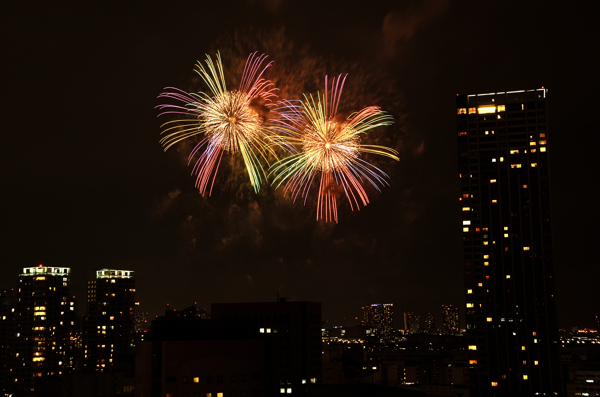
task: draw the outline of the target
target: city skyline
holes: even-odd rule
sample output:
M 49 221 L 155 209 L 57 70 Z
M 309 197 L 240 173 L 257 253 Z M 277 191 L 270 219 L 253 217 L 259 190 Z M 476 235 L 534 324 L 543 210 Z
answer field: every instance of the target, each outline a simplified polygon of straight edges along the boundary
M 82 303 L 86 295 L 86 283 L 101 268 L 130 269 L 136 272 L 137 299 L 150 318 L 162 313 L 166 302 L 180 309 L 194 302 L 207 309 L 214 302 L 273 301 L 277 294 L 298 300 L 323 302 L 323 318 L 341 324 L 360 315 L 360 307 L 377 302 L 394 302 L 396 329 L 402 312 L 434 313 L 439 324 L 442 303 L 465 309 L 457 168 L 455 94 L 495 92 L 546 87 L 550 92 L 548 126 L 553 138 L 551 180 L 557 305 L 559 326 L 594 326 L 600 306 L 595 284 L 600 276 L 596 224 L 600 218 L 590 177 L 598 168 L 592 161 L 599 139 L 591 119 L 580 113 L 582 104 L 593 104 L 593 94 L 599 84 L 585 38 L 595 37 L 598 28 L 584 8 L 565 12 L 555 5 L 538 6 L 509 2 L 485 5 L 470 0 L 459 4 L 438 0 L 407 3 L 384 2 L 364 7 L 356 3 L 328 2 L 319 13 L 316 2 L 303 6 L 283 1 L 256 1 L 201 5 L 189 2 L 177 9 L 157 3 L 63 7 L 10 5 L 5 64 L 6 153 L 2 160 L 4 235 L 0 259 L 4 273 L 0 288 L 11 288 L 20 269 L 39 265 L 71 268 L 72 293 Z M 159 143 L 158 96 L 165 86 L 199 88 L 192 71 L 195 61 L 220 49 L 227 64 L 236 53 L 232 41 L 244 48 L 255 42 L 274 61 L 272 77 L 291 65 L 316 71 L 313 80 L 322 83 L 325 74 L 349 73 L 346 95 L 349 110 L 374 101 L 394 117 L 394 125 L 368 133 L 373 143 L 384 143 L 400 151 L 400 161 L 385 165 L 392 185 L 369 193 L 370 204 L 358 211 L 340 208 L 338 225 L 314 221 L 312 207 L 290 202 L 268 188 L 257 196 L 249 186 L 230 183 L 210 196 L 199 196 L 186 162 L 190 147 L 182 146 L 163 154 Z M 306 92 L 317 93 L 317 82 Z

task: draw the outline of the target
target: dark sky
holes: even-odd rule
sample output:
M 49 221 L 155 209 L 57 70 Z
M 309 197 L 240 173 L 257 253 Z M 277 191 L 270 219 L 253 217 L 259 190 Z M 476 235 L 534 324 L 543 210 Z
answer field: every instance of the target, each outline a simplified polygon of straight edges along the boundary
M 323 303 L 324 318 L 338 324 L 360 315 L 361 305 L 393 301 L 396 311 L 434 312 L 440 320 L 442 303 L 464 306 L 455 119 L 455 94 L 476 93 L 548 87 L 554 250 L 560 325 L 592 326 L 594 315 L 600 314 L 599 279 L 598 147 L 597 92 L 600 87 L 596 59 L 598 34 L 597 9 L 550 6 L 551 2 L 491 1 L 314 1 L 250 0 L 246 1 L 114 2 L 15 2 L 2 10 L 2 226 L 0 288 L 12 288 L 21 268 L 41 264 L 71 267 L 74 290 L 83 313 L 86 283 L 100 267 L 136 270 L 138 301 L 153 316 L 162 312 L 167 302 L 179 309 L 196 302 L 207 309 L 212 302 L 271 301 L 279 295 Z M 164 154 L 158 142 L 161 122 L 156 116 L 157 97 L 165 86 L 194 87 L 193 64 L 223 44 L 232 48 L 238 41 L 276 50 L 279 40 L 287 44 L 270 56 L 278 64 L 316 59 L 315 68 L 303 68 L 305 73 L 349 73 L 348 101 L 358 103 L 369 95 L 352 95 L 370 84 L 388 87 L 377 104 L 394 115 L 396 125 L 374 132 L 374 138 L 400 150 L 400 162 L 376 160 L 393 179 L 381 193 L 369 190 L 371 203 L 358 213 L 341 208 L 339 225 L 314 221 L 314 209 L 291 203 L 269 187 L 256 196 L 246 184 L 236 185 L 236 173 L 209 197 L 199 196 L 186 161 L 190 145 L 182 145 Z

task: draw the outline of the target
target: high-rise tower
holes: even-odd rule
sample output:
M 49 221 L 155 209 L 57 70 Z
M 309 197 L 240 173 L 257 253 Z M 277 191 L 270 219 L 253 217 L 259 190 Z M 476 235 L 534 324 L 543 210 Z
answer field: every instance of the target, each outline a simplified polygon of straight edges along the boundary
M 96 272 L 96 279 L 88 282 L 88 311 L 84 323 L 83 343 L 84 353 L 83 366 L 84 370 L 101 372 L 111 368 L 118 361 L 132 361 L 134 351 L 135 323 L 135 281 L 133 277 L 133 271 L 127 270 L 101 269 Z
M 362 323 L 367 329 L 370 335 L 375 336 L 380 340 L 389 341 L 393 339 L 393 303 L 377 303 L 362 307 L 363 315 L 363 319 Z
M 549 185 L 547 89 L 540 89 L 457 96 L 457 122 L 459 166 L 465 275 L 467 339 L 472 372 L 470 377 L 474 395 L 550 395 L 561 392 L 557 325 L 554 290 Z
M 458 308 L 451 305 L 442 305 L 442 316 L 443 320 L 442 333 L 446 335 L 455 335 L 459 333 L 459 313 Z
M 11 299 L 3 301 L 6 305 L 3 310 L 2 327 L 6 327 L 11 332 L 3 337 L 7 355 L 6 360 L 2 365 L 6 380 L 5 387 L 6 392 L 26 393 L 35 390 L 35 381 L 50 376 L 55 376 L 72 371 L 74 364 L 76 333 L 78 320 L 76 312 L 75 301 L 69 290 L 70 268 L 40 266 L 25 268 L 19 278 L 18 286 L 7 295 Z

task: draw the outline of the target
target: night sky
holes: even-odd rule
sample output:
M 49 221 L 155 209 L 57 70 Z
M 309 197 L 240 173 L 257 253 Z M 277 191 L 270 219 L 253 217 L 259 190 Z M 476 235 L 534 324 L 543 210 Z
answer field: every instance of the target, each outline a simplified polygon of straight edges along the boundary
M 22 268 L 40 264 L 70 267 L 80 314 L 85 311 L 86 283 L 100 267 L 135 270 L 138 301 L 151 316 L 163 313 L 166 303 L 179 310 L 197 301 L 200 308 L 223 302 L 274 301 L 277 295 L 323 303 L 323 317 L 335 324 L 351 324 L 363 304 L 393 302 L 399 328 L 401 311 L 433 312 L 441 323 L 441 304 L 464 306 L 462 251 L 455 118 L 455 95 L 547 87 L 555 268 L 560 326 L 594 326 L 594 315 L 600 315 L 600 262 L 599 247 L 597 94 L 600 84 L 596 55 L 599 32 L 596 9 L 520 1 L 325 1 L 250 0 L 246 1 L 18 2 L 4 7 L 2 14 L 2 228 L 0 289 L 13 287 Z M 400 161 L 368 157 L 391 176 L 390 185 L 379 192 L 369 188 L 370 204 L 357 212 L 342 205 L 339 224 L 316 222 L 314 209 L 283 197 L 281 191 L 266 187 L 256 196 L 238 166 L 225 167 L 211 198 L 198 195 L 187 159 L 193 141 L 163 152 L 159 142 L 161 119 L 157 119 L 158 94 L 167 86 L 198 90 L 203 88 L 193 70 L 195 62 L 220 50 L 232 69 L 251 51 L 267 52 L 275 63 L 267 75 L 288 95 L 299 95 L 298 87 L 321 90 L 325 74 L 349 73 L 344 107 L 378 105 L 395 116 L 395 125 L 368 134 L 371 143 L 383 143 L 400 150 Z

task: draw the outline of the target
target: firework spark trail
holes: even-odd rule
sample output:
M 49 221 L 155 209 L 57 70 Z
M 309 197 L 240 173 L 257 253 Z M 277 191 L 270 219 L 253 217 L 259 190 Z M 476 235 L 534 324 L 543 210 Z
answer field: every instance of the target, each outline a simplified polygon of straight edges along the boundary
M 207 85 L 211 95 L 203 92 L 189 93 L 176 88 L 168 87 L 158 98 L 176 102 L 162 104 L 156 107 L 162 111 L 159 115 L 175 115 L 183 118 L 166 122 L 161 127 L 163 136 L 160 141 L 165 151 L 178 142 L 196 135 L 205 134 L 203 138 L 190 153 L 189 163 L 198 156 L 192 172 L 197 176 L 195 185 L 203 196 L 210 184 L 209 195 L 211 194 L 218 169 L 224 152 L 241 153 L 253 188 L 257 194 L 265 174 L 260 158 L 266 161 L 269 153 L 274 155 L 274 146 L 280 146 L 290 150 L 282 140 L 277 125 L 257 110 L 261 108 L 267 112 L 284 112 L 288 109 L 272 103 L 277 97 L 273 83 L 262 77 L 266 69 L 272 66 L 272 61 L 263 67 L 266 55 L 259 55 L 255 52 L 250 55 L 246 62 L 238 90 L 227 91 L 221 58 L 219 52 L 215 63 L 208 54 L 205 61 L 206 65 L 198 62 L 195 70 Z
M 341 186 L 352 210 L 368 204 L 369 200 L 363 185 L 366 181 L 379 190 L 381 185 L 387 185 L 387 174 L 361 158 L 361 152 L 386 156 L 398 161 L 397 151 L 387 147 L 375 145 L 361 145 L 360 136 L 377 127 L 391 125 L 394 119 L 376 106 L 367 107 L 350 115 L 346 120 L 340 121 L 337 113 L 346 76 L 340 75 L 333 79 L 330 90 L 327 77 L 325 79 L 325 91 L 323 95 L 317 93 L 316 100 L 310 95 L 299 101 L 298 105 L 286 101 L 288 110 L 278 122 L 287 134 L 286 138 L 289 143 L 301 147 L 300 151 L 275 163 L 271 168 L 270 175 L 274 175 L 273 183 L 279 188 L 283 183 L 285 195 L 289 192 L 294 202 L 299 196 L 303 197 L 305 205 L 314 179 L 319 178 L 319 188 L 317 198 L 317 220 L 322 219 L 338 222 L 337 210 L 336 187 Z

